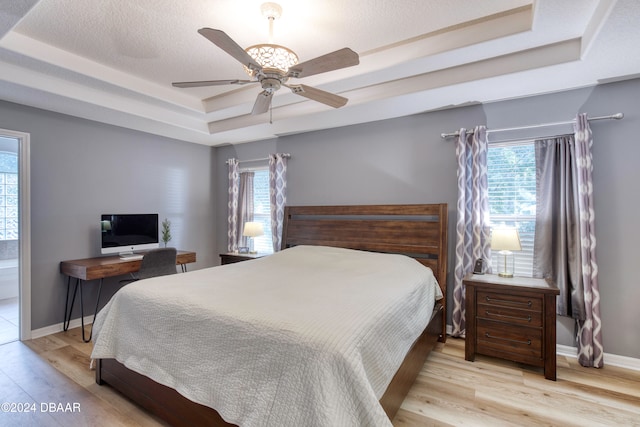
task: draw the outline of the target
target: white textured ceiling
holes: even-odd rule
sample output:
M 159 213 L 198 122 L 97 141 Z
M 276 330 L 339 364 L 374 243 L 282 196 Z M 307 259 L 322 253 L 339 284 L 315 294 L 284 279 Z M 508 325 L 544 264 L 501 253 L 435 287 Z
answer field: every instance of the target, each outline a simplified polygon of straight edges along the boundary
M 295 81 L 349 97 L 349 104 L 337 110 L 293 94 L 284 87 L 274 95 L 272 114 L 249 115 L 259 89 L 256 85 L 180 89 L 170 86 L 175 81 L 248 78 L 239 63 L 196 32 L 204 26 L 223 30 L 243 47 L 268 41 L 268 22 L 260 13 L 261 0 L 0 0 L 0 98 L 108 123 L 208 145 L 245 142 L 294 133 L 396 117 L 472 102 L 484 102 L 591 85 L 601 82 L 640 74 L 640 55 L 635 53 L 640 43 L 640 3 L 636 0 L 394 0 L 279 0 L 284 12 L 274 25 L 274 42 L 292 48 L 303 61 L 348 46 L 360 54 L 360 65 Z

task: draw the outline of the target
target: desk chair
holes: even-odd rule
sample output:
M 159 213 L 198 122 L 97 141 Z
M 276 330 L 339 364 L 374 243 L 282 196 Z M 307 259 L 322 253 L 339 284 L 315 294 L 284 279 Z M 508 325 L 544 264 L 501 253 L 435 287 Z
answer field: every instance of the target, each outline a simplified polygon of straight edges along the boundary
M 120 281 L 120 283 L 130 283 L 135 281 L 152 277 L 176 274 L 176 266 L 177 250 L 174 248 L 160 248 L 147 251 L 142 259 L 140 268 L 137 272 L 131 273 L 132 278 Z

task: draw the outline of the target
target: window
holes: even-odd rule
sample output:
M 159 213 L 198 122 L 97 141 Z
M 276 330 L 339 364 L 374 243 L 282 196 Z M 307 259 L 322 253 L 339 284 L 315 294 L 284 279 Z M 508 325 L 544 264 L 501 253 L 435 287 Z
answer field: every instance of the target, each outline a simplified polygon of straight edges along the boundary
M 488 153 L 488 168 L 489 208 L 492 227 L 499 225 L 515 226 L 518 230 L 521 242 L 522 250 L 514 253 L 515 265 L 514 275 L 530 277 L 533 275 L 533 247 L 535 230 L 536 208 L 536 174 L 534 145 L 533 141 L 513 143 L 497 143 L 489 144 Z M 492 251 L 492 270 L 497 272 L 498 264 L 498 251 Z
M 254 221 L 263 223 L 264 235 L 253 239 L 254 250 L 263 253 L 273 253 L 271 229 L 270 204 L 269 173 L 268 169 L 258 169 L 254 171 Z
M 8 152 L 0 152 L 0 240 L 17 240 L 19 236 L 18 232 L 19 228 L 18 209 L 18 173 L 17 154 Z

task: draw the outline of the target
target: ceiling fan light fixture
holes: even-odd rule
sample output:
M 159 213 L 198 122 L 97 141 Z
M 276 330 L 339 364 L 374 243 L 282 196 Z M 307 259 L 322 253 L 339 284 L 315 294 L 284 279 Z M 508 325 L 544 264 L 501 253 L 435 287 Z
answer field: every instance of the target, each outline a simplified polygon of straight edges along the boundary
M 283 86 L 289 88 L 292 92 L 301 96 L 335 108 L 342 107 L 348 102 L 347 98 L 306 85 L 286 85 L 290 78 L 297 78 L 310 76 L 352 66 L 359 64 L 359 57 L 357 53 L 346 47 L 330 53 L 299 63 L 297 55 L 289 48 L 279 45 L 273 44 L 273 21 L 281 15 L 282 11 L 279 5 L 271 3 L 264 3 L 262 7 L 263 14 L 269 19 L 269 44 L 258 44 L 244 49 L 222 30 L 209 28 L 200 28 L 198 32 L 243 65 L 251 80 L 232 79 L 228 80 L 215 80 L 173 83 L 173 86 L 183 88 L 236 84 L 259 83 L 263 90 L 258 94 L 251 115 L 263 114 L 269 111 L 274 93 Z
M 298 63 L 298 56 L 291 50 L 283 46 L 272 44 L 258 44 L 245 49 L 248 55 L 252 57 L 263 69 L 263 71 L 267 73 L 272 72 L 280 73 L 286 75 L 289 69 Z M 246 67 L 245 67 L 245 71 L 253 78 L 257 72 Z

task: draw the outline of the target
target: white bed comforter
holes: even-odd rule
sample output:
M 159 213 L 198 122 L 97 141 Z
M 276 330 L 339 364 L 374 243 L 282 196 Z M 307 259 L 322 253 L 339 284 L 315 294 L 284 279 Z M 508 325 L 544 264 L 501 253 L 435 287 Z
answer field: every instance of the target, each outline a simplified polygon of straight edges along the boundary
M 99 313 L 95 322 L 93 358 L 115 358 L 129 368 L 176 390 L 191 400 L 215 408 L 226 421 L 244 426 L 391 426 L 390 422 L 378 402 L 410 347 L 429 321 L 434 301 L 442 296 L 431 270 L 408 257 L 325 247 L 299 246 L 256 260 L 139 281 L 122 288 Z

